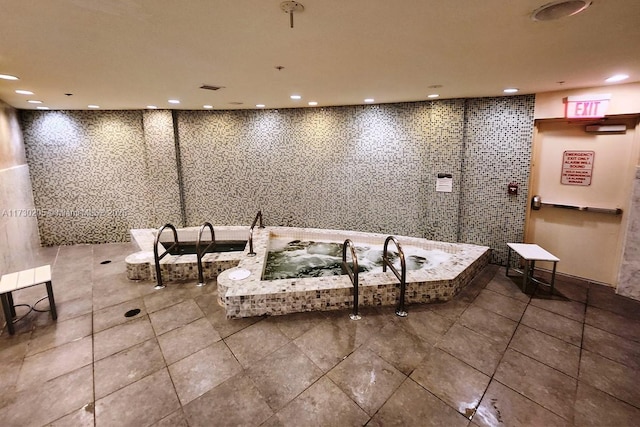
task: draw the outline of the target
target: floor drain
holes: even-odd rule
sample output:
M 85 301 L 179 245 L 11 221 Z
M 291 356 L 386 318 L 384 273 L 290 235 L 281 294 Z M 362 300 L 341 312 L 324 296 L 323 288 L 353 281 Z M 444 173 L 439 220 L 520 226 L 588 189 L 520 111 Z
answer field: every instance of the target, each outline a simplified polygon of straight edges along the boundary
M 101 262 L 99 263 L 101 264 L 107 264 L 111 263 L 111 260 L 105 260 Z
M 128 311 L 123 315 L 126 317 L 131 317 L 135 316 L 141 312 L 141 310 L 136 308 Z

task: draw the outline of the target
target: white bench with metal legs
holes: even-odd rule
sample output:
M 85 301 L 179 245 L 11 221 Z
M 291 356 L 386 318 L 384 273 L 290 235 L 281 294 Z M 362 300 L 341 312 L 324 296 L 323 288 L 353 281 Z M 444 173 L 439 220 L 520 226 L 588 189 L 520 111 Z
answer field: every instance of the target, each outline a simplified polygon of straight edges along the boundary
M 39 267 L 3 275 L 0 282 L 0 297 L 8 330 L 11 335 L 15 334 L 14 323 L 24 318 L 26 314 L 16 320 L 16 314 L 15 307 L 20 306 L 28 306 L 30 309 L 28 313 L 33 310 L 40 312 L 51 311 L 53 320 L 57 319 L 57 314 L 52 286 L 51 275 L 51 270 L 49 265 Z M 47 290 L 47 295 L 34 303 L 33 306 L 26 304 L 14 304 L 12 292 L 34 286 L 44 284 Z M 48 297 L 50 308 L 47 310 L 39 310 L 35 308 L 38 303 Z
M 547 286 L 550 286 L 552 296 L 553 294 L 556 270 L 556 264 L 561 260 L 536 244 L 512 243 L 506 243 L 509 248 L 506 269 L 506 276 L 509 277 L 509 270 L 511 269 L 523 276 L 522 292 L 526 292 L 529 282 L 533 282 Z M 537 261 L 553 262 L 553 268 L 550 282 L 548 283 L 534 277 L 535 263 Z M 511 258 L 512 251 L 516 252 L 524 262 L 524 270 L 514 268 L 510 268 Z

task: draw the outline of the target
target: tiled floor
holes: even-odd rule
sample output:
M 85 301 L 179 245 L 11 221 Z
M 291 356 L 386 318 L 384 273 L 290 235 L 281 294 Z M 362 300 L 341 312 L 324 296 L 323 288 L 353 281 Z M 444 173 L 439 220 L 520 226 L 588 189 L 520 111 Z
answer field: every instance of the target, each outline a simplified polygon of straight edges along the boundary
M 521 426 L 589 425 L 600 426 L 637 426 L 640 422 L 640 303 L 616 296 L 610 288 L 559 281 L 556 288 L 564 296 L 524 295 L 502 269 L 491 265 L 453 301 L 438 305 L 409 306 L 409 318 L 397 318 L 391 309 L 362 310 L 363 320 L 350 321 L 347 312 L 309 313 L 281 317 L 228 320 L 216 302 L 216 285 L 197 288 L 194 283 L 171 284 L 157 292 L 151 282 L 135 283 L 126 279 L 123 258 L 134 250 L 127 244 L 65 246 L 43 249 L 40 258 L 53 266 L 53 282 L 59 315 L 57 323 L 46 313 L 32 313 L 17 325 L 16 336 L 0 335 L 0 424 L 4 426 L 227 426 L 250 425 L 279 426 Z M 36 300 L 45 291 L 42 286 L 15 293 L 16 302 Z M 123 315 L 135 307 L 142 311 L 129 319 Z

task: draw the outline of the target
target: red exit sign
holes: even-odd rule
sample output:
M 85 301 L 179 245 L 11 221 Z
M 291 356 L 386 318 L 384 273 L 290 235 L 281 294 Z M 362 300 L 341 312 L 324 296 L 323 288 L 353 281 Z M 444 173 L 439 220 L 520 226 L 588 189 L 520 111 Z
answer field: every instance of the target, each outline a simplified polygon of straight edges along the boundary
M 611 98 L 611 94 L 593 94 L 595 95 L 571 96 L 564 99 L 565 107 L 565 118 L 601 118 L 605 116 Z

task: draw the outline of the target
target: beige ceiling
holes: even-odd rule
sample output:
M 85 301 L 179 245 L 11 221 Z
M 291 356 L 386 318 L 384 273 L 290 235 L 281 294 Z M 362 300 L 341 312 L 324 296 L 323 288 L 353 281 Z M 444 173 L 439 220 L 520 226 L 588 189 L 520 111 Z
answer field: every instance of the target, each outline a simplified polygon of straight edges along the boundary
M 88 104 L 97 104 L 103 109 L 140 109 L 152 104 L 160 108 L 201 109 L 208 103 L 219 109 L 253 108 L 260 103 L 269 108 L 305 107 L 308 101 L 317 101 L 319 106 L 362 104 L 365 98 L 375 98 L 376 103 L 426 100 L 428 94 L 439 93 L 441 98 L 501 96 L 505 87 L 518 87 L 521 94 L 603 85 L 606 77 L 620 72 L 632 76 L 626 82 L 640 81 L 640 0 L 597 0 L 582 14 L 550 22 L 531 21 L 530 13 L 548 0 L 301 0 L 305 10 L 294 15 L 294 28 L 289 27 L 289 16 L 281 10 L 279 0 L 0 0 L 0 73 L 17 75 L 20 81 L 0 80 L 0 99 L 19 109 L 36 108 L 26 100 L 36 98 L 52 109 L 86 109 Z M 225 87 L 215 92 L 198 88 L 204 84 Z M 15 94 L 16 88 L 34 91 L 32 96 Z M 166 102 L 173 97 L 182 103 L 176 107 Z M 303 99 L 294 102 L 288 96 L 299 93 Z

